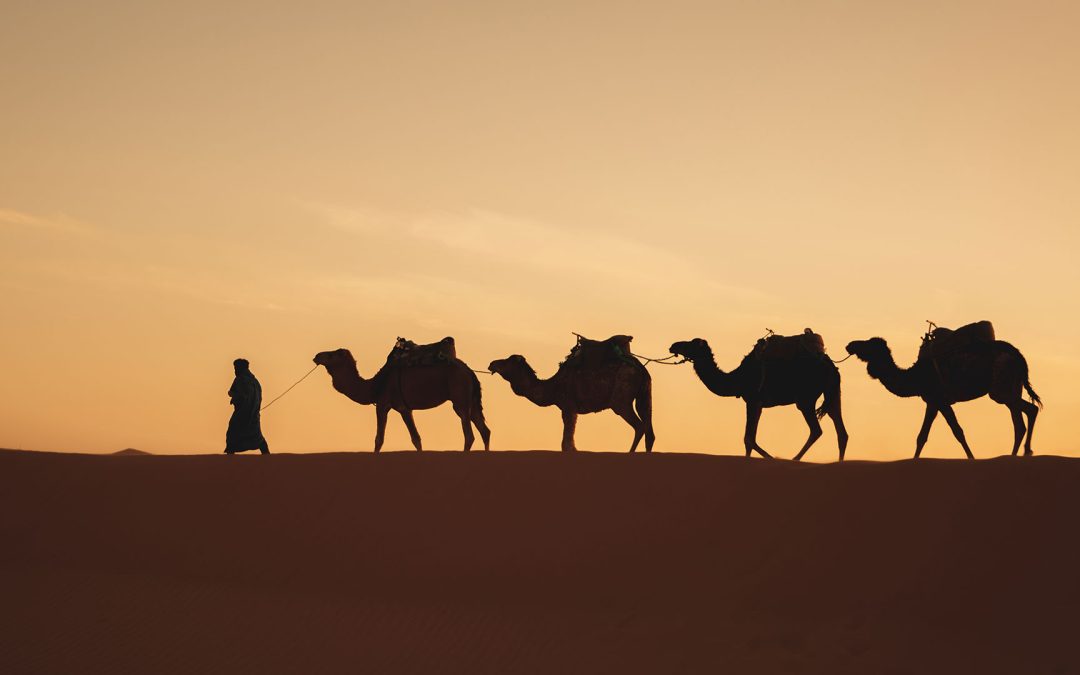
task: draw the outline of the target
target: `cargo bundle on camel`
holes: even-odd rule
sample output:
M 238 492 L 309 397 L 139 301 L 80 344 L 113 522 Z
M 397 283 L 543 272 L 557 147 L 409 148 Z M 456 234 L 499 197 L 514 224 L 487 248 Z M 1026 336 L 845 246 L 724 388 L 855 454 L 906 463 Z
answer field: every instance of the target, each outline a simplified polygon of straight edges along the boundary
M 634 452 L 644 437 L 646 452 L 651 452 L 655 441 L 652 421 L 651 376 L 644 366 L 630 353 L 631 336 L 616 335 L 602 341 L 589 340 L 578 334 L 576 343 L 551 379 L 541 380 L 523 356 L 517 354 L 490 363 L 489 370 L 507 380 L 514 392 L 540 406 L 556 406 L 561 410 L 563 422 L 562 451 L 576 451 L 574 436 L 578 415 L 611 409 L 635 430 L 630 452 Z
M 939 412 L 944 418 L 969 459 L 974 457 L 952 407 L 955 403 L 973 400 L 986 395 L 1009 409 L 1014 428 L 1013 456 L 1017 454 L 1022 441 L 1025 455 L 1034 454 L 1031 446 L 1034 424 L 1042 402 L 1030 384 L 1028 365 L 1020 351 L 1010 343 L 997 340 L 990 321 L 981 321 L 952 330 L 930 323 L 930 328 L 924 336 L 916 362 L 907 369 L 898 368 L 886 341 L 879 337 L 848 343 L 847 351 L 867 363 L 867 373 L 898 397 L 921 397 L 926 404 L 923 423 L 916 440 L 915 458 L 919 457 L 928 438 L 931 427 Z M 1024 390 L 1032 397 L 1030 402 L 1023 399 Z
M 420 345 L 399 337 L 383 366 L 372 379 L 366 379 L 359 375 L 355 359 L 347 348 L 321 352 L 314 357 L 314 362 L 325 367 L 331 376 L 333 388 L 355 402 L 365 405 L 375 405 L 377 428 L 373 450 L 378 453 L 383 445 L 388 412 L 394 409 L 401 415 L 416 451 L 422 450 L 422 442 L 413 418 L 413 411 L 434 408 L 449 400 L 461 421 L 464 438 L 464 451 L 470 450 L 475 438 L 472 429 L 475 424 L 486 450 L 490 450 L 490 433 L 483 414 L 480 382 L 473 371 L 457 357 L 453 338 L 448 337 L 434 344 Z
M 415 366 L 430 365 L 448 362 L 456 359 L 456 348 L 454 338 L 446 337 L 437 342 L 428 344 L 418 344 L 405 338 L 398 337 L 394 347 L 388 355 L 386 361 L 387 365 Z
M 779 360 L 798 358 L 808 356 L 825 357 L 826 353 L 823 337 L 807 327 L 801 334 L 790 336 L 779 335 L 771 332 L 758 340 L 752 352 L 757 357 L 768 360 L 772 359 Z
M 918 355 L 919 359 L 944 358 L 954 353 L 977 347 L 978 345 L 995 342 L 996 338 L 994 327 L 990 321 L 983 320 L 963 326 L 955 330 L 937 326 L 932 322 L 928 322 L 929 328 L 923 338 Z

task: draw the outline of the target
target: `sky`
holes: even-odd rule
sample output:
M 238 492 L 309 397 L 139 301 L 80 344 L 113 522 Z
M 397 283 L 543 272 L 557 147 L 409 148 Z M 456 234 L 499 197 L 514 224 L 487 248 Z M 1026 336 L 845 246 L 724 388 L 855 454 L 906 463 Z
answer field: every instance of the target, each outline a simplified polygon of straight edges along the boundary
M 1080 123 L 1080 4 L 1042 1 L 460 2 L 27 2 L 6 2 L 0 35 L 0 447 L 92 452 L 216 453 L 223 449 L 233 358 L 247 357 L 269 400 L 305 374 L 316 352 L 346 346 L 370 377 L 399 335 L 424 343 L 454 335 L 460 357 L 475 368 L 517 352 L 546 378 L 581 334 L 633 334 L 636 353 L 661 357 L 673 341 L 699 337 L 709 339 L 721 367 L 730 370 L 768 329 L 787 335 L 814 328 L 837 360 L 849 340 L 884 336 L 902 366 L 912 362 L 928 319 L 950 327 L 986 318 L 1028 357 L 1033 385 L 1047 404 L 1034 433 L 1036 453 L 1079 455 L 1080 348 Z M 275 452 L 371 451 L 375 413 L 336 394 L 321 369 L 264 413 L 263 428 Z M 657 450 L 741 454 L 744 405 L 709 393 L 688 367 L 652 366 Z M 898 459 L 911 455 L 924 404 L 890 395 L 853 359 L 841 365 L 850 459 Z M 514 396 L 505 380 L 481 374 L 486 414 L 496 450 L 558 448 L 560 413 Z M 956 406 L 977 457 L 1010 451 L 1012 426 L 1005 408 L 984 399 Z M 790 458 L 807 435 L 800 414 L 790 406 L 765 411 L 758 440 L 773 454 Z M 582 417 L 576 434 L 582 450 L 625 451 L 633 433 L 614 413 Z M 460 449 L 461 427 L 448 405 L 415 416 L 428 449 Z M 962 457 L 961 450 L 939 420 L 924 456 Z M 836 436 L 829 423 L 808 460 L 834 461 Z M 386 449 L 411 448 L 403 423 L 390 419 Z

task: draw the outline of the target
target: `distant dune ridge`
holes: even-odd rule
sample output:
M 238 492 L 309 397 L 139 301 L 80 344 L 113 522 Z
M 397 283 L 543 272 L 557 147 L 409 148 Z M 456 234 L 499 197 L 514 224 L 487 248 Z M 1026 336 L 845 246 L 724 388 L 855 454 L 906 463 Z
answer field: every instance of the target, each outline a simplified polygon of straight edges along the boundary
M 429 453 L 153 457 L 133 463 L 115 457 L 0 451 L 0 612 L 2 673 L 274 673 L 323 672 L 414 673 L 1074 673 L 1080 668 L 1074 645 L 1080 599 L 1080 545 L 1073 534 L 1080 519 L 1080 460 L 1049 457 L 816 465 L 691 454 Z

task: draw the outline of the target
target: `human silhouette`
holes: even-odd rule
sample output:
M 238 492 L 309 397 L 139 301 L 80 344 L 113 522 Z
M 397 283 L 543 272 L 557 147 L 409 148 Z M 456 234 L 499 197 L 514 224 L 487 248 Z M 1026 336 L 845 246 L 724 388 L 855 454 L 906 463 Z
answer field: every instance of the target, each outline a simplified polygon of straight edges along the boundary
M 262 403 L 261 385 L 250 369 L 249 361 L 240 357 L 234 361 L 235 378 L 228 392 L 234 411 L 230 419 L 226 435 L 226 455 L 248 450 L 257 449 L 263 454 L 269 454 L 268 444 L 261 430 L 260 410 Z

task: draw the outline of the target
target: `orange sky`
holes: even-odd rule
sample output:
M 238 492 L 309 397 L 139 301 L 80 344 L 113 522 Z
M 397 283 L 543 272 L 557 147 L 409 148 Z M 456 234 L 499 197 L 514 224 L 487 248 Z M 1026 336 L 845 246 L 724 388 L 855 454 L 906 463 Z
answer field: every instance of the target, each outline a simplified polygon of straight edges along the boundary
M 947 326 L 987 318 L 1029 358 L 1034 386 L 1047 404 L 1034 439 L 1037 453 L 1080 454 L 1080 397 L 1068 384 L 1080 380 L 1077 253 L 1080 249 L 1080 42 L 1080 6 L 1073 2 L 703 2 L 437 3 L 186 3 L 169 7 L 106 0 L 96 3 L 8 3 L 0 27 L 0 333 L 0 446 L 105 452 L 131 446 L 162 453 L 221 451 L 233 357 L 246 355 L 271 398 L 306 372 L 315 351 L 352 348 L 365 375 L 373 373 L 398 334 L 423 342 L 454 334 L 460 355 L 475 368 L 517 351 L 547 377 L 572 343 L 570 332 L 633 334 L 638 353 L 661 356 L 673 340 L 706 337 L 728 370 L 769 327 L 784 334 L 814 327 L 838 359 L 848 340 L 881 334 L 904 366 L 913 359 L 926 318 Z M 741 453 L 743 404 L 709 394 L 687 368 L 653 368 L 657 450 Z M 371 450 L 375 414 L 334 393 L 320 371 L 264 415 L 264 428 L 275 451 Z M 893 398 L 853 360 L 841 366 L 851 459 L 909 457 L 923 411 L 919 400 Z M 505 381 L 483 377 L 485 406 L 496 449 L 557 448 L 559 413 L 514 397 Z M 1012 432 L 1007 410 L 985 399 L 956 409 L 978 457 L 1008 452 Z M 774 454 L 792 456 L 807 433 L 794 407 L 766 411 L 759 440 Z M 577 432 L 581 449 L 624 451 L 631 431 L 611 413 L 583 418 Z M 449 407 L 416 415 L 427 448 L 459 448 L 460 427 Z M 925 454 L 960 458 L 962 454 L 940 421 Z M 832 425 L 807 458 L 835 459 Z M 386 447 L 409 447 L 401 420 L 392 417 Z

